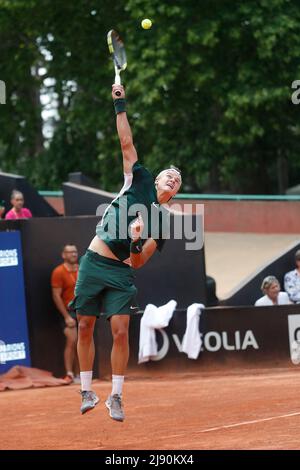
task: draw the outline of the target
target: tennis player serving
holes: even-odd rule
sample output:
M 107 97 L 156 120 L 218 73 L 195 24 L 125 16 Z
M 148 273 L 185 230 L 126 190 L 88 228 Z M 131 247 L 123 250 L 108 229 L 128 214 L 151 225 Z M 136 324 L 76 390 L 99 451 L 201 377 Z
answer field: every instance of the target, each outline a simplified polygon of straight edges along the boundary
M 125 91 L 122 85 L 113 84 L 112 93 L 116 115 L 117 129 L 123 157 L 124 184 L 119 194 L 107 208 L 96 230 L 96 234 L 81 261 L 75 291 L 75 297 L 69 305 L 70 310 L 78 319 L 78 354 L 81 373 L 81 414 L 93 409 L 99 400 L 95 393 L 91 390 L 92 374 L 95 351 L 94 347 L 93 334 L 96 319 L 101 312 L 110 321 L 113 343 L 111 354 L 112 380 L 112 392 L 105 402 L 111 418 L 118 421 L 124 421 L 124 413 L 122 403 L 122 391 L 129 354 L 128 332 L 130 317 L 137 309 L 136 298 L 137 289 L 134 284 L 133 270 L 144 265 L 157 249 L 161 251 L 164 241 L 159 235 L 156 239 L 151 237 L 151 216 L 147 220 L 147 231 L 145 235 L 146 224 L 140 211 L 130 215 L 130 208 L 141 204 L 149 215 L 153 205 L 159 209 L 160 205 L 168 202 L 178 191 L 181 185 L 181 173 L 175 166 L 165 169 L 154 179 L 150 172 L 139 163 L 126 113 Z M 124 208 L 128 207 L 126 221 L 120 215 Z M 122 230 L 121 223 L 126 224 L 125 237 L 119 235 Z

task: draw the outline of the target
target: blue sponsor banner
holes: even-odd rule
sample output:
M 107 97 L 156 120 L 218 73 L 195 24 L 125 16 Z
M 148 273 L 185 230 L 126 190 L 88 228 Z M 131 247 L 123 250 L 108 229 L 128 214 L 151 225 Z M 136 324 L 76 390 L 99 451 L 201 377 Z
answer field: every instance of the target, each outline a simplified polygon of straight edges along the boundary
M 0 374 L 8 370 L 15 365 L 31 366 L 30 357 L 25 299 L 22 254 L 20 232 L 15 231 L 13 232 L 0 232 Z

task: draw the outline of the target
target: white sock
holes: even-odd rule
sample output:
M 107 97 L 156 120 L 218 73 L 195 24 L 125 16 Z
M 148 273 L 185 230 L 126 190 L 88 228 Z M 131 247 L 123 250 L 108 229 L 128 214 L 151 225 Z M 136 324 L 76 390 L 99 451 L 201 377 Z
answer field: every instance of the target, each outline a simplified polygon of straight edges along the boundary
M 80 372 L 81 386 L 81 391 L 91 391 L 91 387 L 93 371 L 82 371 L 84 372 Z
M 116 395 L 114 394 L 122 395 L 122 391 L 124 380 L 124 376 L 116 375 L 112 375 L 112 390 L 111 395 Z

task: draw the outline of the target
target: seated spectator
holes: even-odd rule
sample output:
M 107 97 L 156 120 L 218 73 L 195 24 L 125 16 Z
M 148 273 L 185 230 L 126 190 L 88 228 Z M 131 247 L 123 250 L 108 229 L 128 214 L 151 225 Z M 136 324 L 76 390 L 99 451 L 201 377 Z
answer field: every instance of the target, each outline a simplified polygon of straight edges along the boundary
M 6 213 L 5 219 L 15 220 L 18 219 L 24 219 L 31 218 L 32 214 L 30 210 L 26 208 L 22 207 L 24 206 L 24 198 L 22 192 L 21 192 L 17 190 L 13 190 L 11 196 L 11 202 L 12 206 L 13 206 L 11 210 Z
M 69 383 L 79 383 L 76 376 L 79 370 L 76 348 L 77 342 L 77 322 L 70 315 L 67 309 L 68 303 L 73 299 L 75 286 L 78 274 L 78 251 L 76 246 L 72 244 L 68 244 L 63 247 L 62 255 L 63 263 L 59 265 L 53 270 L 51 278 L 52 296 L 55 304 L 60 314 L 61 324 L 66 340 L 64 354 L 64 362 L 66 373 L 65 380 Z
M 295 257 L 296 269 L 292 270 L 285 274 L 284 279 L 284 286 L 285 290 L 288 294 L 291 301 L 295 303 L 300 303 L 300 250 L 296 250 Z
M 267 276 L 263 281 L 261 287 L 262 292 L 266 295 L 260 298 L 255 302 L 255 306 L 262 306 L 283 305 L 289 304 L 291 303 L 289 299 L 288 294 L 280 291 L 280 284 L 275 276 Z

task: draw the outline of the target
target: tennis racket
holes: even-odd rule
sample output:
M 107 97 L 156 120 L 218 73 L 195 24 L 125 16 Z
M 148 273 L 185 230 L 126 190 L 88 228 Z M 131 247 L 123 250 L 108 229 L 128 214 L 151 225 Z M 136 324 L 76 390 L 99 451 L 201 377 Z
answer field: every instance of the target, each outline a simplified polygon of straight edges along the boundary
M 125 47 L 123 42 L 118 34 L 115 30 L 110 30 L 107 35 L 107 39 L 108 47 L 113 59 L 115 71 L 115 84 L 120 85 L 121 83 L 121 79 L 120 75 L 121 71 L 125 70 L 127 66 L 127 61 Z M 120 92 L 116 92 L 117 97 L 121 95 Z

